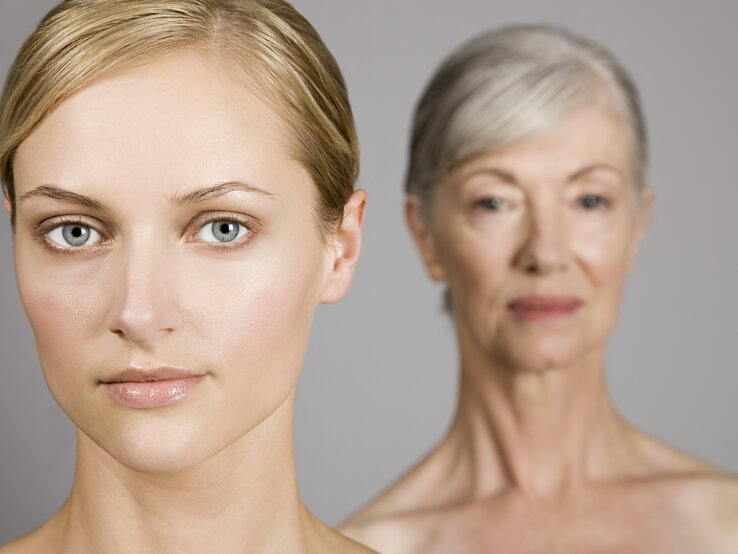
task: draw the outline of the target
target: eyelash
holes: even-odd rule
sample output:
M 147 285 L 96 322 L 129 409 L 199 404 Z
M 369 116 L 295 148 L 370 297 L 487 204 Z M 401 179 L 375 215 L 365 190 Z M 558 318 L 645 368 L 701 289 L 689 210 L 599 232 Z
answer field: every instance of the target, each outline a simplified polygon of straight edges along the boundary
M 188 229 L 195 226 L 196 231 L 185 241 L 190 243 L 201 242 L 203 247 L 220 250 L 232 250 L 243 246 L 247 243 L 251 241 L 258 231 L 258 222 L 255 218 L 233 213 L 225 212 L 207 212 L 205 215 L 201 214 L 193 218 L 187 226 Z M 223 243 L 217 243 L 204 241 L 200 241 L 195 238 L 204 227 L 211 225 L 216 222 L 233 222 L 239 224 L 247 231 L 243 237 L 235 239 L 231 242 Z
M 45 247 L 55 253 L 70 255 L 76 254 L 82 252 L 88 252 L 100 250 L 109 244 L 110 240 L 107 234 L 103 231 L 99 225 L 89 219 L 76 216 L 59 216 L 44 221 L 36 228 L 36 237 L 41 243 Z M 48 235 L 53 231 L 67 225 L 77 225 L 87 227 L 98 233 L 101 237 L 101 242 L 90 246 L 72 247 L 73 246 L 65 247 L 59 246 L 49 239 Z
M 595 212 L 609 209 L 612 205 L 611 200 L 600 194 L 585 194 L 578 197 L 575 202 L 577 207 L 587 211 Z M 490 196 L 478 199 L 473 203 L 474 208 L 490 213 L 498 213 L 503 211 L 508 207 L 509 201 L 497 196 Z M 589 206 L 585 205 L 588 199 L 592 199 L 596 200 L 596 205 Z
M 76 216 L 59 216 L 46 220 L 38 225 L 35 231 L 36 238 L 48 249 L 56 253 L 71 255 L 94 252 L 102 249 L 109 245 L 111 241 L 108 233 L 104 232 L 98 223 L 87 218 Z M 209 212 L 195 217 L 187 224 L 186 229 L 195 228 L 195 233 L 189 232 L 185 241 L 189 243 L 199 243 L 206 248 L 222 250 L 233 250 L 243 246 L 253 238 L 258 228 L 258 222 L 253 218 L 238 214 L 227 212 Z M 90 246 L 70 247 L 59 246 L 49 239 L 48 234 L 59 228 L 68 225 L 78 225 L 90 228 L 99 234 L 102 239 L 99 243 Z M 236 223 L 245 229 L 246 233 L 241 237 L 227 243 L 216 243 L 198 240 L 194 237 L 205 227 L 221 221 Z
M 596 211 L 609 208 L 611 204 L 610 200 L 603 196 L 598 194 L 586 194 L 577 198 L 577 203 L 579 206 L 587 211 Z M 598 203 L 597 206 L 588 207 L 584 205 L 585 199 L 590 198 L 597 199 Z
M 490 197 L 485 197 L 475 201 L 474 206 L 482 210 L 492 212 L 498 212 L 503 210 L 508 202 L 504 199 L 495 195 Z M 492 203 L 496 204 L 495 206 L 491 206 Z

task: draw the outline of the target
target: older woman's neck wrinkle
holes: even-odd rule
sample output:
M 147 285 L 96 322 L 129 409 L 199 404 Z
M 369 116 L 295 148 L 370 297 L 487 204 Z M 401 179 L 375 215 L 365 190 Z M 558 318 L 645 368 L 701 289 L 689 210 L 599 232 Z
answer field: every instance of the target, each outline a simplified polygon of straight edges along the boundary
M 618 464 L 627 448 L 620 433 L 623 424 L 616 413 L 607 392 L 603 370 L 599 363 L 600 355 L 596 354 L 576 367 L 562 368 L 539 373 L 525 372 L 468 359 L 463 360 L 459 407 L 447 444 L 453 449 L 468 453 L 462 459 L 467 468 L 463 474 L 473 480 L 462 487 L 481 497 L 497 494 L 510 486 L 530 498 L 550 498 L 615 475 Z

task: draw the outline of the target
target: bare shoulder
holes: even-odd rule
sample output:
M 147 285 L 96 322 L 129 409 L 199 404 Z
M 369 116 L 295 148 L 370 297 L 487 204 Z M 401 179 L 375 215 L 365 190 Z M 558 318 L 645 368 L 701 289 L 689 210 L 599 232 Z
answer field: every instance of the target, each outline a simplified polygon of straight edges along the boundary
M 664 503 L 664 511 L 672 515 L 671 521 L 682 531 L 694 548 L 717 554 L 733 554 L 738 551 L 738 477 L 711 469 L 663 478 L 665 495 L 659 495 Z
M 331 530 L 330 536 L 325 534 L 321 546 L 314 552 L 322 554 L 329 552 L 337 554 L 371 554 L 376 552 L 371 548 L 351 538 Z
M 438 522 L 443 520 L 448 511 L 449 506 L 458 506 L 458 500 L 450 494 L 452 488 L 439 485 L 444 481 L 438 476 L 434 465 L 424 460 L 360 510 L 342 523 L 338 530 L 356 541 L 369 546 L 382 554 L 411 554 L 428 551 L 428 544 L 432 543 L 439 530 Z
M 424 517 L 444 496 L 443 490 L 429 490 L 425 482 L 424 468 L 420 466 L 410 471 L 340 525 L 339 530 L 347 536 L 384 554 L 403 554 L 417 552 L 427 539 L 432 530 L 431 518 Z
M 4 545 L 0 546 L 0 554 L 19 554 L 25 552 L 29 552 L 29 549 L 23 546 L 23 539 L 18 539 Z
M 389 514 L 373 517 L 366 514 L 361 514 L 348 521 L 340 527 L 340 531 L 357 542 L 364 544 L 383 554 L 405 554 L 417 552 L 420 545 L 426 541 L 428 536 L 428 530 L 414 522 L 412 517 L 404 517 L 399 514 Z
M 309 543 L 308 552 L 318 554 L 334 553 L 337 554 L 372 554 L 374 551 L 362 544 L 330 528 L 324 524 L 313 514 L 305 509 L 304 515 L 306 524 L 306 537 Z
M 713 537 L 718 545 L 723 545 L 724 552 L 738 552 L 738 477 L 715 470 L 707 472 L 699 473 L 688 477 L 680 493 L 683 508 L 688 516 L 696 523 L 705 535 Z
M 668 500 L 681 518 L 691 524 L 701 534 L 714 537 L 718 540 L 729 541 L 730 548 L 717 550 L 721 552 L 738 552 L 738 476 L 726 472 L 679 450 L 643 435 L 642 439 L 650 458 L 652 475 L 644 481 L 650 482 L 663 493 L 663 499 Z M 650 486 L 645 489 L 653 490 Z
M 41 554 L 49 551 L 49 543 L 44 526 L 22 536 L 4 545 L 0 546 L 0 554 Z
M 457 512 L 468 499 L 463 488 L 457 485 L 465 476 L 465 469 L 456 463 L 456 458 L 444 453 L 441 443 L 432 450 L 376 497 L 340 525 L 339 530 L 353 539 L 367 545 L 384 554 L 413 554 L 417 552 L 428 552 L 442 527 L 438 522 L 446 522 L 449 515 Z

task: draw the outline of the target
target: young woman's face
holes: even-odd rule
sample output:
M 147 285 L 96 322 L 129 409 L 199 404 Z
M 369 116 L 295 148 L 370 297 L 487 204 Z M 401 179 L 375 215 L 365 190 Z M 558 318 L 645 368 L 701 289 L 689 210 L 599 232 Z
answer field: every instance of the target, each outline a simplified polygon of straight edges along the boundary
M 623 286 L 641 235 L 650 202 L 650 191 L 634 186 L 630 140 L 621 118 L 599 103 L 573 112 L 548 132 L 468 162 L 438 186 L 429 218 L 423 218 L 415 199 L 408 202 L 408 217 L 433 278 L 449 282 L 460 339 L 481 355 L 517 367 L 535 370 L 568 365 L 593 353 L 599 355 L 613 327 L 619 307 Z
M 210 60 L 196 53 L 178 53 L 100 79 L 62 103 L 20 147 L 14 164 L 17 197 L 16 266 L 21 297 L 35 333 L 41 362 L 51 392 L 79 429 L 126 466 L 146 471 L 171 470 L 192 466 L 231 444 L 276 411 L 291 395 L 299 373 L 315 307 L 331 293 L 336 250 L 321 241 L 315 208 L 315 189 L 306 171 L 290 157 L 288 129 L 274 111 Z

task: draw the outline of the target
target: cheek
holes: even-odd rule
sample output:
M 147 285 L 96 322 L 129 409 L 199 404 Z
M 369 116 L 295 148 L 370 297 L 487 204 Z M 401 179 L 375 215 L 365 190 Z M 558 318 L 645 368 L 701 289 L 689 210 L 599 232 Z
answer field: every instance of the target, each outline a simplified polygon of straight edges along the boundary
M 517 239 L 516 230 L 510 226 L 499 226 L 494 229 L 479 229 L 461 225 L 451 225 L 438 236 L 440 255 L 450 286 L 456 297 L 468 296 L 476 302 L 483 298 L 496 298 L 502 293 L 509 273 Z
M 626 279 L 630 269 L 632 235 L 625 230 L 620 229 L 606 234 L 592 236 L 580 242 L 576 250 L 579 264 L 583 269 L 589 292 L 586 328 L 589 341 L 598 344 L 607 340 L 612 333 L 616 324 L 621 304 Z
M 579 261 L 586 273 L 593 286 L 610 298 L 619 299 L 627 276 L 629 272 L 631 257 L 630 253 L 631 235 L 624 231 L 614 231 L 609 233 L 587 237 L 582 237 L 576 250 Z
M 77 377 L 82 373 L 73 371 L 76 361 L 84 360 L 86 351 L 89 357 L 93 347 L 92 343 L 99 335 L 99 326 L 104 317 L 103 312 L 106 301 L 103 297 L 107 289 L 101 279 L 99 271 L 90 271 L 88 266 L 74 266 L 61 260 L 53 260 L 42 263 L 34 249 L 17 245 L 16 264 L 18 284 L 21 299 L 35 336 L 40 359 L 50 385 L 64 381 L 58 373 L 64 373 L 68 370 Z
M 250 254 L 247 262 L 237 262 L 219 267 L 217 272 L 198 270 L 198 263 L 192 264 L 190 275 L 198 275 L 198 279 L 189 279 L 184 296 L 183 316 L 202 351 L 202 357 L 216 376 L 228 380 L 233 386 L 227 390 L 237 397 L 250 397 L 253 401 L 266 404 L 284 396 L 296 383 L 306 347 L 321 281 L 321 252 L 319 243 L 297 245 L 274 245 L 256 249 Z
M 28 250 L 19 247 L 16 263 L 20 296 L 35 336 L 39 360 L 51 395 L 70 418 L 80 427 L 100 419 L 90 398 L 82 401 L 79 395 L 93 390 L 100 367 L 100 354 L 111 351 L 101 337 L 100 329 L 104 327 L 104 311 L 110 300 L 104 297 L 108 289 L 100 271 L 91 271 L 55 260 L 45 259 L 45 264 L 33 259 L 33 253 L 27 254 Z

